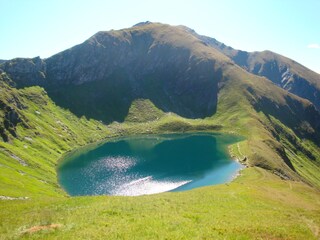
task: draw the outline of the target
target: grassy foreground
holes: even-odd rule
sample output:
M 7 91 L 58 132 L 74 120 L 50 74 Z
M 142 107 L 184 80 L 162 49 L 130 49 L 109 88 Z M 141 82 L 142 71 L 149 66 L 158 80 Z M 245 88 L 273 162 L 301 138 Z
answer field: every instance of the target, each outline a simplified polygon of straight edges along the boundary
M 45 197 L 38 199 L 3 201 L 0 206 L 0 219 L 1 239 L 161 239 L 318 239 L 320 222 L 320 193 L 302 183 L 281 180 L 276 176 L 260 168 L 249 168 L 242 171 L 241 176 L 236 179 L 232 183 L 202 188 L 190 191 L 177 193 L 167 193 L 155 195 L 135 197 L 110 197 L 106 196 L 94 197 L 52 198 Z

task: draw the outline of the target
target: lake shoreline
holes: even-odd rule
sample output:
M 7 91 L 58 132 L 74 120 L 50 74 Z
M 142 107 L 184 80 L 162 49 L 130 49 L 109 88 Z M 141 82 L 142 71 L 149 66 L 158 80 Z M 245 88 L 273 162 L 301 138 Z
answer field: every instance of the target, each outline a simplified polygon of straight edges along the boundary
M 150 189 L 145 193 L 157 193 L 171 191 L 177 189 L 184 189 L 189 186 L 186 190 L 207 185 L 213 185 L 232 181 L 238 175 L 238 171 L 244 167 L 237 161 L 238 165 L 231 162 L 235 160 L 231 156 L 228 150 L 229 145 L 239 141 L 244 138 L 231 134 L 204 132 L 198 133 L 192 132 L 190 133 L 180 133 L 143 135 L 137 136 L 121 136 L 114 138 L 84 148 L 69 154 L 57 168 L 58 174 L 58 180 L 61 186 L 66 192 L 72 196 L 85 195 L 145 195 L 141 188 Z M 70 181 L 74 181 L 69 190 L 64 188 L 63 183 L 65 181 L 61 169 L 66 168 L 70 170 L 70 166 L 79 164 L 77 158 L 84 158 L 85 155 L 91 156 L 96 149 L 102 149 L 108 145 L 113 144 L 113 148 L 109 148 L 109 153 L 120 142 L 130 144 L 141 153 L 146 154 L 154 148 L 157 149 L 169 144 L 170 147 L 173 143 L 179 144 L 173 154 L 177 154 L 177 159 L 181 158 L 185 160 L 179 165 L 173 165 L 176 159 L 171 157 L 169 153 L 166 153 L 166 149 L 158 150 L 160 155 L 164 152 L 163 159 L 172 159 L 167 164 L 171 165 L 178 171 L 186 171 L 181 180 L 172 180 L 177 178 L 170 174 L 164 178 L 161 175 L 170 173 L 172 169 L 165 170 L 166 166 L 159 165 L 163 160 L 159 161 L 152 169 L 154 175 L 147 181 L 143 180 L 140 184 L 134 184 L 138 180 L 144 179 L 148 175 L 143 175 L 139 172 L 134 173 L 135 176 L 140 176 L 129 181 L 127 176 L 122 176 L 118 175 L 119 180 L 112 180 L 112 186 L 118 186 L 120 179 L 127 179 L 125 185 L 134 186 L 139 194 L 130 191 L 122 187 L 117 190 L 100 190 L 103 189 L 109 189 L 106 182 L 98 184 L 92 180 L 89 180 L 95 190 L 90 194 L 91 188 L 82 183 L 86 190 L 78 189 L 81 193 L 74 194 L 74 188 L 79 183 L 73 179 L 78 175 L 74 172 Z M 109 170 L 115 167 L 123 171 L 129 169 L 136 164 L 135 160 L 124 158 L 105 157 L 101 155 L 99 158 L 102 158 L 104 162 L 100 163 L 105 172 L 99 172 L 100 175 L 106 174 L 111 177 L 114 173 Z M 220 165 L 224 162 L 228 163 L 228 167 L 233 175 L 228 177 L 214 173 L 209 173 L 204 169 L 198 173 L 197 170 L 200 159 L 207 166 L 213 166 L 216 164 Z M 187 143 L 191 139 L 202 139 L 206 139 L 205 145 L 195 142 L 188 147 L 180 146 L 181 142 L 186 141 Z M 189 156 L 195 147 L 198 148 L 196 154 L 198 161 L 197 163 Z M 83 181 L 80 179 L 89 179 L 85 175 L 87 170 L 81 170 L 84 175 L 77 181 Z M 222 159 L 215 163 L 209 159 L 216 155 L 218 159 Z M 88 164 L 88 159 L 82 159 L 81 166 Z M 184 183 L 180 186 L 174 187 L 173 182 L 182 182 Z M 98 175 L 90 172 L 90 178 L 94 179 Z M 196 178 L 189 179 L 192 171 Z M 90 164 L 96 164 L 93 159 L 90 159 Z M 90 166 L 90 171 L 94 172 L 96 169 Z M 148 162 L 148 167 L 152 166 L 153 162 Z M 126 146 L 126 151 L 130 151 L 130 147 Z M 154 187 L 163 190 L 152 190 Z M 140 164 L 136 165 L 144 168 L 146 167 Z M 202 180 L 198 175 L 202 172 Z M 116 155 L 121 155 L 121 152 L 117 152 Z M 184 149 L 183 153 L 178 149 Z M 98 183 L 101 180 L 97 178 Z M 115 166 L 118 164 L 122 166 Z M 108 165 L 110 169 L 106 168 Z M 188 170 L 184 169 L 188 167 Z

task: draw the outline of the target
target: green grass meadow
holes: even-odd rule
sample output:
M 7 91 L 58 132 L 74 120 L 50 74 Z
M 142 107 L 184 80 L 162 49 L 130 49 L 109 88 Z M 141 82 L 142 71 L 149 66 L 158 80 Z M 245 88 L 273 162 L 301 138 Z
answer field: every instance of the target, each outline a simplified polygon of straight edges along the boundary
M 238 178 L 231 183 L 227 184 L 201 188 L 190 191 L 175 193 L 166 193 L 154 195 L 135 197 L 111 197 L 107 196 L 93 197 L 65 197 L 53 198 L 46 197 L 34 199 L 22 200 L 2 201 L 0 215 L 1 239 L 319 239 L 320 209 L 319 192 L 301 183 L 290 181 L 284 181 L 265 170 L 256 167 L 243 170 Z M 32 232 L 38 226 L 47 226 L 47 228 Z

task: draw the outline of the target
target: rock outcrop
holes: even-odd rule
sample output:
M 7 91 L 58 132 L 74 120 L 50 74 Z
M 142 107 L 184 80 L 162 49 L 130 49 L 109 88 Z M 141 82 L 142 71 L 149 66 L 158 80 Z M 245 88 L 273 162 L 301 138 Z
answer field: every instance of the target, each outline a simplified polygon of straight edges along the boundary
M 8 76 L 14 80 L 15 85 L 19 88 L 29 86 L 35 86 L 33 85 L 43 86 L 45 85 L 46 73 L 46 65 L 45 61 L 38 57 L 30 59 L 31 58 L 18 58 L 2 63 L 0 67 Z

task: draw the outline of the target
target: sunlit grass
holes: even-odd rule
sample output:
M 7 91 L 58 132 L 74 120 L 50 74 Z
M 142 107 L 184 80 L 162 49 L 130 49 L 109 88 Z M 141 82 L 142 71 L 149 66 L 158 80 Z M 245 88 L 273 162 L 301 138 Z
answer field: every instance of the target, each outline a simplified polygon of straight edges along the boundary
M 251 168 L 243 171 L 241 176 L 231 183 L 176 193 L 168 193 L 136 197 L 103 197 L 42 198 L 36 200 L 10 201 L 2 202 L 0 214 L 2 237 L 7 238 L 13 237 L 27 239 L 98 239 L 102 238 L 113 239 L 121 238 L 128 239 L 246 239 L 317 239 L 317 230 L 320 223 L 319 203 L 313 200 L 319 198 L 319 192 L 301 183 L 289 181 L 282 181 L 277 177 L 266 171 L 258 168 Z M 27 230 L 35 226 L 49 225 L 58 223 L 60 227 L 31 233 Z

